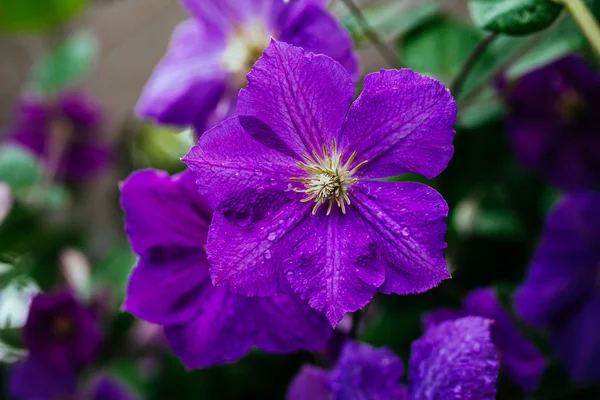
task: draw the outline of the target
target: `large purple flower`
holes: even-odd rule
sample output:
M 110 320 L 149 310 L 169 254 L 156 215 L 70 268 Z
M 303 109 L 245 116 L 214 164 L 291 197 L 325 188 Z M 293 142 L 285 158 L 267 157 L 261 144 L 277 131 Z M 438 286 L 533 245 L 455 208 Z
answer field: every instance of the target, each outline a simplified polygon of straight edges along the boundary
M 34 97 L 25 97 L 19 105 L 11 131 L 12 140 L 26 147 L 43 159 L 49 168 L 61 178 L 72 180 L 79 180 L 87 178 L 101 170 L 109 161 L 111 157 L 110 148 L 100 142 L 101 112 L 100 107 L 88 96 L 80 92 L 67 92 L 57 99 L 45 101 Z
M 513 381 L 526 391 L 533 392 L 538 385 L 546 365 L 545 357 L 532 343 L 523 336 L 507 312 L 500 303 L 493 288 L 482 288 L 471 292 L 464 300 L 462 310 L 439 309 L 429 314 L 424 318 L 424 328 L 428 329 L 444 321 L 457 319 L 466 316 L 480 316 L 494 321 L 491 330 L 492 343 L 496 346 L 502 367 Z
M 325 9 L 326 0 L 300 0 L 288 5 L 281 0 L 181 0 L 193 17 L 179 26 L 173 36 L 168 52 L 154 72 L 142 95 L 137 107 L 138 115 L 163 123 L 177 125 L 194 125 L 199 135 L 209 128 L 235 114 L 237 93 L 246 83 L 246 75 L 268 44 L 271 37 L 302 47 L 312 52 L 327 54 L 342 64 L 353 77 L 357 75 L 358 65 L 349 36 L 335 19 Z
M 189 368 L 205 367 L 239 359 L 255 345 L 266 351 L 276 353 L 288 353 L 304 349 L 314 351 L 325 349 L 332 330 L 323 315 L 312 309 L 296 295 L 291 293 L 265 298 L 251 298 L 230 292 L 225 288 L 212 287 L 208 272 L 209 268 L 205 249 L 212 209 L 200 195 L 190 173 L 185 173 L 172 178 L 160 171 L 147 170 L 132 174 L 122 186 L 122 206 L 126 213 L 126 229 L 133 249 L 141 257 L 130 277 L 124 309 L 142 319 L 164 326 L 168 340 L 175 352 Z
M 527 278 L 515 296 L 515 304 L 517 311 L 523 319 L 535 327 L 543 329 L 549 333 L 552 346 L 559 359 L 561 359 L 574 379 L 580 381 L 600 379 L 600 195 L 593 193 L 580 193 L 566 196 L 549 215 L 541 242 L 534 256 Z
M 448 90 L 439 82 L 409 70 L 384 71 L 366 76 L 363 94 L 351 105 L 354 87 L 350 76 L 342 66 L 327 56 L 304 53 L 302 49 L 273 40 L 248 76 L 248 87 L 240 92 L 238 104 L 239 118 L 232 118 L 206 133 L 183 160 L 196 175 L 200 189 L 216 211 L 207 245 L 213 283 L 250 295 L 270 295 L 284 291 L 290 286 L 314 308 L 324 312 L 334 326 L 346 312 L 358 310 L 369 302 L 376 292 L 406 294 L 426 291 L 449 277 L 444 258 L 447 203 L 435 190 L 420 183 L 382 181 L 378 178 L 414 172 L 432 178 L 445 168 L 452 155 L 453 126 L 456 116 L 456 105 Z
M 288 400 L 312 399 L 317 400 L 452 400 L 490 400 L 495 398 L 495 387 L 498 371 L 498 362 L 496 352 L 490 340 L 490 321 L 477 317 L 468 317 L 457 320 L 444 322 L 427 331 L 423 337 L 413 343 L 410 364 L 408 389 L 399 382 L 403 374 L 402 361 L 386 348 L 375 349 L 367 345 L 349 341 L 345 345 L 339 360 L 331 372 L 312 366 L 305 366 L 291 384 L 288 393 Z
M 515 87 L 509 88 L 509 95 L 507 100 L 513 111 L 509 120 L 510 137 L 518 157 L 525 166 L 540 172 L 553 184 L 566 190 L 588 188 L 598 182 L 600 177 L 600 124 L 595 113 L 600 106 L 600 74 L 590 69 L 584 61 L 574 56 L 570 56 L 528 74 L 518 81 Z
M 101 340 L 95 318 L 90 310 L 84 306 L 68 291 L 64 291 L 54 294 L 40 294 L 33 299 L 23 334 L 26 347 L 29 351 L 29 355 L 38 359 L 53 368 L 62 369 L 77 369 L 87 365 L 93 360 Z

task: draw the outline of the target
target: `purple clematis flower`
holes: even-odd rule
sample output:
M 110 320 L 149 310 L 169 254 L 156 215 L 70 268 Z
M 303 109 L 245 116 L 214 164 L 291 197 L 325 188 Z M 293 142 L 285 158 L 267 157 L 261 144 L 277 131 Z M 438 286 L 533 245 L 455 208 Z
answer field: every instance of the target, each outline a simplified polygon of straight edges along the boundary
M 32 97 L 24 98 L 18 107 L 11 131 L 12 140 L 29 149 L 44 160 L 48 168 L 60 178 L 71 180 L 80 180 L 85 179 L 98 172 L 107 165 L 111 157 L 110 148 L 100 142 L 101 112 L 100 107 L 88 96 L 79 92 L 72 92 L 64 94 L 55 101 L 46 101 Z
M 205 248 L 212 211 L 206 200 L 199 195 L 191 173 L 180 174 L 172 178 L 163 172 L 147 170 L 132 174 L 122 186 L 122 206 L 126 213 L 126 230 L 134 251 L 141 257 L 130 277 L 126 298 L 123 308 L 141 319 L 164 326 L 170 345 L 188 368 L 200 368 L 237 360 L 244 355 L 255 345 L 264 351 L 276 353 L 289 353 L 300 350 L 318 351 L 324 349 L 333 331 L 322 314 L 312 309 L 295 294 L 288 293 L 266 298 L 251 298 L 230 292 L 225 288 L 216 288 L 211 285 Z
M 580 193 L 566 196 L 549 215 L 540 244 L 535 254 L 527 277 L 515 296 L 515 304 L 518 314 L 532 326 L 547 331 L 553 348 L 557 356 L 565 365 L 574 380 L 581 381 L 600 380 L 600 295 L 600 195 L 595 193 Z
M 84 400 L 134 400 L 138 398 L 125 385 L 115 378 L 108 376 L 99 376 L 93 383 Z
M 590 69 L 583 60 L 575 56 L 569 56 L 524 76 L 509 93 L 507 100 L 513 111 L 509 120 L 510 138 L 518 157 L 525 166 L 542 173 L 553 184 L 565 190 L 573 190 L 591 187 L 600 181 L 600 125 L 594 112 L 600 107 L 600 73 Z
M 495 321 L 491 327 L 491 335 L 492 341 L 498 351 L 501 367 L 517 385 L 527 392 L 533 392 L 538 386 L 546 365 L 546 361 L 542 353 L 528 340 L 522 334 L 507 312 L 500 303 L 493 288 L 483 288 L 472 291 L 464 300 L 462 310 L 439 309 L 429 314 L 424 318 L 425 329 L 429 329 L 444 321 L 457 319 L 466 316 L 479 316 Z
M 31 400 L 36 399 L 66 398 L 76 392 L 77 372 L 92 362 L 96 354 L 101 339 L 93 314 L 85 307 L 68 291 L 62 291 L 54 294 L 40 294 L 33 299 L 26 324 L 23 331 L 24 341 L 29 353 L 25 359 L 15 366 L 11 374 L 9 389 L 12 396 L 19 399 Z
M 68 290 L 52 294 L 40 294 L 33 299 L 29 313 L 23 333 L 25 344 L 29 354 L 52 368 L 63 369 L 78 369 L 91 363 L 96 355 L 101 339 L 95 318 L 90 310 L 83 306 Z
M 358 73 L 358 62 L 353 52 L 350 37 L 339 23 L 325 10 L 326 0 L 299 0 L 287 5 L 281 0 L 181 0 L 194 18 L 182 23 L 174 33 L 168 52 L 156 69 L 146 87 L 137 106 L 137 114 L 161 123 L 183 126 L 194 126 L 199 135 L 228 117 L 235 115 L 238 90 L 246 85 L 246 75 L 268 44 L 271 37 L 302 47 L 312 52 L 326 54 L 340 62 L 354 78 Z
M 498 362 L 496 352 L 490 340 L 490 321 L 479 317 L 467 317 L 452 321 L 447 321 L 427 331 L 423 337 L 413 343 L 410 361 L 409 387 L 403 386 L 400 381 L 403 374 L 402 361 L 386 348 L 375 349 L 368 345 L 348 341 L 333 371 L 327 371 L 311 366 L 305 366 L 291 384 L 288 393 L 288 400 L 301 400 L 305 399 L 324 400 L 430 400 L 436 399 L 485 400 L 495 398 L 495 387 L 498 371 Z
M 300 48 L 273 40 L 248 76 L 248 87 L 240 92 L 238 103 L 239 118 L 230 119 L 206 133 L 183 160 L 196 175 L 198 186 L 215 210 L 207 245 L 213 283 L 244 294 L 265 296 L 285 291 L 289 286 L 314 308 L 325 313 L 332 324 L 338 323 L 346 312 L 358 310 L 370 301 L 376 292 L 405 294 L 424 292 L 450 277 L 444 258 L 447 204 L 439 193 L 424 184 L 408 182 L 383 182 L 379 178 L 413 172 L 432 178 L 445 168 L 453 153 L 452 141 L 456 116 L 456 105 L 450 93 L 440 82 L 408 70 L 392 70 L 368 75 L 365 79 L 364 91 L 352 105 L 354 86 L 350 76 L 342 66 L 327 56 L 304 53 Z

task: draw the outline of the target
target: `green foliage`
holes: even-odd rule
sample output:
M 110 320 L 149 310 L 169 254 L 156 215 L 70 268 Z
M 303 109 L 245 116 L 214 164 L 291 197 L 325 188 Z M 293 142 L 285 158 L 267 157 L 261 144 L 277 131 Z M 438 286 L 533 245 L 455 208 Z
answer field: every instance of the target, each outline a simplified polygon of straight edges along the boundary
M 476 24 L 483 29 L 510 35 L 520 35 L 532 33 L 538 31 L 547 27 L 554 22 L 562 10 L 562 6 L 550 0 L 471 0 L 469 4 L 472 17 Z
M 30 189 L 39 181 L 42 175 L 42 166 L 36 157 L 28 151 L 19 146 L 11 145 L 0 146 L 0 180 L 9 185 L 13 193 L 18 194 Z
M 438 18 L 429 23 L 422 25 L 406 34 L 400 44 L 400 49 L 404 63 L 408 67 L 437 78 L 448 83 L 457 75 L 472 49 L 479 41 L 484 34 L 463 23 L 445 18 Z
M 59 26 L 67 21 L 87 4 L 88 0 L 0 0 L 0 30 L 13 33 L 32 32 L 39 32 L 48 30 Z
M 429 21 L 439 15 L 439 7 L 437 4 L 426 2 L 422 5 L 416 6 L 407 2 L 389 2 L 391 3 L 371 8 L 365 9 L 362 12 L 370 27 L 378 33 L 383 40 L 390 40 L 394 39 L 424 23 Z M 348 15 L 342 19 L 342 23 L 350 33 L 355 42 L 361 42 L 367 39 L 361 26 L 353 15 Z
M 67 40 L 45 56 L 34 66 L 31 77 L 30 88 L 33 92 L 38 93 L 44 96 L 51 96 L 55 95 L 69 86 L 72 86 L 80 82 L 87 75 L 97 58 L 99 50 L 99 46 L 95 37 L 91 34 L 87 32 L 81 32 L 67 39 Z

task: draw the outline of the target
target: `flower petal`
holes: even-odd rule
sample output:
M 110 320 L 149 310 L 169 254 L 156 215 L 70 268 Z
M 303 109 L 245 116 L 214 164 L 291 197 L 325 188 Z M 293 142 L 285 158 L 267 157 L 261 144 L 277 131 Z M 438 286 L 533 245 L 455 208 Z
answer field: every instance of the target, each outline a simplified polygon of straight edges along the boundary
M 265 213 L 275 204 L 280 205 L 297 197 L 289 178 L 297 172 L 296 160 L 268 148 L 253 139 L 241 127 L 237 118 L 231 118 L 206 133 L 183 159 L 183 160 L 195 174 L 200 193 L 205 196 L 216 211 L 221 213 L 231 220 L 242 226 L 263 218 Z
M 336 208 L 328 217 L 324 211 L 306 218 L 289 234 L 290 250 L 284 263 L 286 276 L 293 289 L 314 308 L 323 312 L 334 326 L 342 319 L 345 313 L 359 310 L 370 301 L 385 278 L 384 266 L 375 260 L 375 252 L 370 239 L 366 234 L 366 227 L 360 217 L 351 209 L 344 215 Z
M 368 345 L 351 341 L 347 341 L 336 366 L 330 376 L 333 400 L 358 400 L 362 399 L 379 400 L 386 400 L 390 399 L 401 400 L 406 398 L 406 390 L 402 385 L 400 381 L 403 374 L 403 368 L 401 360 L 390 350 L 386 348 L 376 349 Z
M 358 78 L 359 68 L 358 60 L 353 50 L 351 38 L 347 32 L 333 16 L 321 7 L 313 6 L 307 6 L 289 23 L 285 25 L 285 29 L 281 33 L 278 39 L 282 41 L 305 49 L 305 51 L 317 54 L 324 54 L 332 58 L 343 66 L 351 76 L 354 81 Z
M 436 176 L 445 169 L 453 153 L 452 143 L 454 132 L 453 126 L 456 120 L 457 107 L 451 94 L 440 82 L 407 69 L 401 70 L 385 70 L 365 76 L 364 91 L 353 104 L 348 113 L 339 140 L 339 150 L 344 153 L 358 152 L 357 161 L 370 160 L 359 172 L 360 176 L 376 178 L 411 173 L 418 173 L 430 179 Z
M 184 179 L 182 175 L 172 178 L 165 172 L 153 170 L 146 170 L 133 173 L 121 186 L 121 204 L 125 214 L 125 229 L 135 252 L 140 255 L 156 247 L 161 248 L 185 248 L 202 250 L 206 242 L 210 217 L 209 206 L 196 192 L 190 193 L 188 181 L 190 177 Z M 181 186 L 182 181 L 186 181 L 185 186 Z
M 223 38 L 203 29 L 196 21 L 189 20 L 182 23 L 175 32 L 167 54 L 156 68 L 146 86 L 136 107 L 137 115 L 148 118 L 160 123 L 184 126 L 194 125 L 202 127 L 215 109 L 224 90 L 226 75 L 219 63 L 222 50 Z
M 182 0 L 183 4 L 198 21 L 210 31 L 225 32 L 234 29 L 236 25 L 240 25 L 254 18 L 265 17 L 269 10 L 273 0 L 246 0 L 242 2 L 235 0 Z
M 144 254 L 129 278 L 126 297 L 123 305 L 123 309 L 144 320 L 160 325 L 181 324 L 193 318 L 197 311 L 198 303 L 201 299 L 203 287 L 211 285 L 208 272 L 209 266 L 202 248 L 195 250 L 174 247 L 166 249 L 156 248 Z
M 301 154 L 310 155 L 312 150 L 319 151 L 324 144 L 330 145 L 333 138 L 338 135 L 344 118 L 354 93 L 354 86 L 349 74 L 342 66 L 327 56 L 321 55 L 307 54 L 300 48 L 273 40 L 248 75 L 248 87 L 240 92 L 238 100 L 238 112 L 241 123 L 253 137 L 265 145 L 300 160 Z
M 76 391 L 77 380 L 76 371 L 59 369 L 53 366 L 49 366 L 41 360 L 34 357 L 28 357 L 16 365 L 11 372 L 8 390 L 12 398 L 19 399 L 42 399 L 69 398 L 74 395 Z
M 549 215 L 541 242 L 536 251 L 527 277 L 515 296 L 515 307 L 520 316 L 530 324 L 539 328 L 565 324 L 589 296 L 597 291 L 600 257 L 600 196 L 593 193 L 582 193 L 566 196 Z
M 253 345 L 272 353 L 289 353 L 301 350 L 318 351 L 324 348 L 332 332 L 327 320 L 319 313 L 311 309 L 294 294 L 288 294 L 264 298 L 253 298 L 228 292 L 225 288 L 207 287 L 207 295 L 202 303 L 202 308 L 195 318 L 187 324 L 167 327 L 166 331 L 170 344 L 188 368 L 202 368 L 222 363 L 235 361 L 247 353 Z
M 290 385 L 287 396 L 287 400 L 304 400 L 308 399 L 315 400 L 331 400 L 331 391 L 329 387 L 329 373 L 319 368 L 309 365 L 305 365 L 294 379 Z
M 353 205 L 362 216 L 377 247 L 378 258 L 385 264 L 385 272 L 386 280 L 378 290 L 387 294 L 392 293 L 403 294 L 424 292 L 438 285 L 442 280 L 450 278 L 444 257 L 445 244 L 444 239 L 446 228 L 444 220 L 448 212 L 448 207 L 442 196 L 432 188 L 419 183 L 405 182 L 360 181 L 350 189 L 353 189 Z
M 472 292 L 464 299 L 464 313 L 491 319 L 494 323 L 491 328 L 491 338 L 498 351 L 502 368 L 506 371 L 512 380 L 529 393 L 535 391 L 540 381 L 546 365 L 545 357 L 532 343 L 523 336 L 509 314 L 500 303 L 493 288 L 482 288 Z
M 598 319 L 600 312 L 600 295 L 596 294 L 579 310 L 573 314 L 568 322 L 553 330 L 550 335 L 552 347 L 560 360 L 565 364 L 566 368 L 573 380 L 578 382 L 589 381 L 596 381 L 600 379 L 600 323 Z
M 243 226 L 229 221 L 221 214 L 215 214 L 209 235 L 207 249 L 211 265 L 210 272 L 214 286 L 225 285 L 234 291 L 248 295 L 254 295 L 265 296 L 285 292 L 289 285 L 283 276 L 282 262 L 292 254 L 295 239 L 289 235 L 304 218 L 309 214 L 311 205 L 297 202 L 289 202 L 280 207 L 269 210 L 270 214 L 266 217 L 247 226 Z
M 492 321 L 477 317 L 467 317 L 456 320 L 444 322 L 428 330 L 423 337 L 412 343 L 409 378 L 410 398 L 423 400 L 444 399 L 454 399 L 491 400 L 495 399 L 496 388 L 495 388 L 499 365 L 496 351 L 490 339 L 490 327 Z

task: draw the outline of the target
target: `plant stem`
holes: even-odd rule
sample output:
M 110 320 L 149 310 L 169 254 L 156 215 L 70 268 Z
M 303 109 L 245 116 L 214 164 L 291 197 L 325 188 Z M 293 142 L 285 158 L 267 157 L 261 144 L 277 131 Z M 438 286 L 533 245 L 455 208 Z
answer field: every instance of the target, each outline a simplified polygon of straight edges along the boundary
M 450 87 L 450 91 L 456 99 L 459 95 L 469 74 L 479 59 L 492 42 L 498 37 L 498 33 L 494 32 L 491 33 L 481 40 L 473 50 L 467 59 L 461 70 L 452 83 Z
M 555 0 L 564 5 L 577 23 L 584 34 L 598 55 L 600 56 L 600 27 L 597 20 L 595 19 L 588 6 L 584 2 L 583 0 Z
M 390 67 L 396 67 L 398 63 L 398 58 L 394 52 L 384 43 L 376 32 L 372 28 L 360 9 L 354 2 L 353 0 L 341 0 L 356 19 L 361 27 L 365 35 L 372 43 L 385 61 L 389 64 Z

